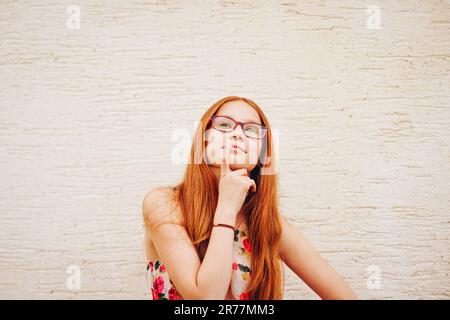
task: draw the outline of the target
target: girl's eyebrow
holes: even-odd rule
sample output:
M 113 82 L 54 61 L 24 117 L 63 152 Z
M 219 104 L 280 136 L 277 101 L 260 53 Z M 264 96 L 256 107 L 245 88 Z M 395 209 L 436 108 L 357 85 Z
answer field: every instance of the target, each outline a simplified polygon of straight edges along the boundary
M 246 122 L 259 123 L 259 120 L 249 119 L 245 119 L 242 121 L 240 122 Z M 236 120 L 233 116 L 225 114 L 221 114 L 221 116 L 226 116 L 232 118 L 234 120 Z

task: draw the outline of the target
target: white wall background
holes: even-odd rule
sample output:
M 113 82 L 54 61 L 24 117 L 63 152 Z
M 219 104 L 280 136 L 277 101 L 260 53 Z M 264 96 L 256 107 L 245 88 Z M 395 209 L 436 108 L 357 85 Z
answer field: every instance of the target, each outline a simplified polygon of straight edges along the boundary
M 152 299 L 145 281 L 141 203 L 144 194 L 155 186 L 178 182 L 185 166 L 172 164 L 170 155 L 175 143 L 170 138 L 175 129 L 192 129 L 194 123 L 212 103 L 230 94 L 250 97 L 264 109 L 274 128 L 280 131 L 280 195 L 283 214 L 297 225 L 327 260 L 345 278 L 362 299 L 450 299 L 449 251 L 450 211 L 450 3 L 446 1 L 44 1 L 0 1 L 0 298 L 93 299 L 103 298 Z M 286 299 L 317 299 L 316 295 L 287 268 Z M 81 288 L 75 291 L 66 286 L 71 264 L 81 268 Z M 370 265 L 379 270 L 380 289 L 374 289 L 368 283 Z M 74 4 L 81 9 L 80 29 L 76 29 L 67 7 Z M 379 6 L 380 20 L 367 8 L 372 5 Z

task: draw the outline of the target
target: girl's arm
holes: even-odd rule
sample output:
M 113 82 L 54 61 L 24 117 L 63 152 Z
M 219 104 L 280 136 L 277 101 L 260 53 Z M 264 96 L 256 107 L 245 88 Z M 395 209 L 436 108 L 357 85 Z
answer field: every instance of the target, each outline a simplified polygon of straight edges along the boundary
M 142 210 L 146 228 L 151 234 L 153 242 L 160 258 L 166 267 L 168 273 L 176 288 L 185 300 L 199 300 L 208 299 L 221 300 L 225 299 L 231 279 L 232 252 L 234 237 L 233 230 L 221 227 L 212 228 L 210 239 L 203 261 L 201 262 L 196 250 L 184 226 L 170 222 L 169 217 L 174 205 L 170 197 L 164 190 L 154 189 L 145 196 Z M 220 215 L 217 209 L 216 214 Z
M 318 252 L 305 237 L 300 230 L 290 223 L 281 215 L 282 227 L 282 236 L 280 246 L 280 255 L 285 264 L 294 272 L 316 293 L 323 299 L 358 299 L 355 293 L 339 274 L 324 260 Z

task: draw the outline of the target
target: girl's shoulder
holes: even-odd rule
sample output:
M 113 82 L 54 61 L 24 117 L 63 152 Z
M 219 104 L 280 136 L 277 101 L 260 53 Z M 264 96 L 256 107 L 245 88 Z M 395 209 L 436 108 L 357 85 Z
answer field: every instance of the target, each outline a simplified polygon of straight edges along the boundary
M 176 223 L 182 223 L 182 216 L 178 201 L 177 192 L 178 192 L 177 187 L 167 186 L 163 186 L 159 187 L 156 187 L 147 192 L 144 197 L 142 204 L 142 212 L 145 225 L 151 228 L 163 223 L 169 222 Z

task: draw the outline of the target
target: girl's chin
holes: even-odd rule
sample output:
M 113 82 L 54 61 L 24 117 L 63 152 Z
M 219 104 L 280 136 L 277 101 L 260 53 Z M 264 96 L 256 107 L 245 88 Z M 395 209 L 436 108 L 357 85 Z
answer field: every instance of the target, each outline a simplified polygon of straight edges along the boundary
M 231 153 L 229 157 L 230 167 L 233 171 L 234 170 L 247 167 L 248 166 L 247 159 L 243 156 L 236 154 Z
M 228 161 L 229 160 L 230 169 L 234 170 L 251 167 L 253 165 L 250 163 L 248 163 L 248 159 L 245 155 L 241 155 L 234 153 L 235 154 L 231 153 L 229 155 Z M 214 157 L 214 162 L 209 164 L 212 164 L 219 167 L 222 163 L 222 159 L 219 158 L 221 157 Z
M 247 168 L 248 164 L 245 163 L 241 164 L 237 163 L 235 164 L 230 164 L 230 169 L 232 170 L 236 170 L 244 168 L 245 169 Z
M 242 168 L 246 169 L 250 166 L 251 166 L 250 164 L 242 162 L 242 163 L 237 162 L 233 164 L 231 160 L 229 166 L 231 170 L 235 170 L 242 169 Z M 214 163 L 213 166 L 218 167 L 220 168 L 221 164 L 222 163 Z

